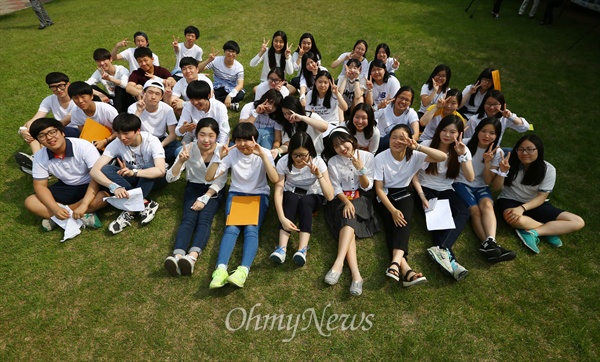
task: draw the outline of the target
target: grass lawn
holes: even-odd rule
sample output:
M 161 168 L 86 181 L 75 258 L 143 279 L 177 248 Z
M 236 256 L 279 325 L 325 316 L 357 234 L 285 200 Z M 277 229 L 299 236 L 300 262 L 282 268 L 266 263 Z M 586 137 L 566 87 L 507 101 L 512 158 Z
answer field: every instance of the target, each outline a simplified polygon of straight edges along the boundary
M 600 356 L 600 269 L 596 260 L 600 201 L 594 185 L 600 179 L 596 122 L 599 117 L 600 84 L 598 27 L 567 52 L 569 46 L 598 22 L 598 14 L 570 5 L 551 29 L 516 14 L 520 1 L 504 0 L 500 21 L 490 17 L 491 2 L 482 1 L 471 20 L 464 10 L 470 1 L 381 1 L 374 4 L 356 1 L 202 2 L 180 1 L 89 1 L 55 0 L 45 6 L 56 25 L 41 32 L 31 9 L 0 17 L 0 130 L 0 164 L 5 173 L 0 188 L 0 361 L 45 360 L 476 360 L 598 360 Z M 199 44 L 207 54 L 232 38 L 242 46 L 238 59 L 246 68 L 246 90 L 257 84 L 262 66 L 249 68 L 249 60 L 260 50 L 261 42 L 281 28 L 295 47 L 302 32 L 314 34 L 327 67 L 361 37 L 369 42 L 369 60 L 377 44 L 385 41 L 400 59 L 398 77 L 402 85 L 411 85 L 418 92 L 436 64 L 447 63 L 452 69 L 451 87 L 461 88 L 474 81 L 483 67 L 499 68 L 509 109 L 531 122 L 546 144 L 546 159 L 558 169 L 557 184 L 551 196 L 554 205 L 582 216 L 587 224 L 583 230 L 563 237 L 564 247 L 555 250 L 543 242 L 539 256 L 529 252 L 506 225 L 499 223 L 498 239 L 504 247 L 517 251 L 517 260 L 492 266 L 478 254 L 478 242 L 469 225 L 454 247 L 460 261 L 471 273 L 459 284 L 443 274 L 426 256 L 430 241 L 421 214 L 415 217 L 411 237 L 411 266 L 425 274 L 430 283 L 409 290 L 392 283 L 383 275 L 388 263 L 383 232 L 358 243 L 359 264 L 366 284 L 362 297 L 349 297 L 350 276 L 346 268 L 339 285 L 328 287 L 322 279 L 335 258 L 337 245 L 328 232 L 321 213 L 316 219 L 306 267 L 297 269 L 291 260 L 277 267 L 267 258 L 277 241 L 277 216 L 272 206 L 261 233 L 259 250 L 245 289 L 208 290 L 224 225 L 224 212 L 217 213 L 209 246 L 200 257 L 193 277 L 170 278 L 161 263 L 170 252 L 180 219 L 184 182 L 175 183 L 155 196 L 160 205 L 158 216 L 148 227 L 134 226 L 113 237 L 105 228 L 119 213 L 110 207 L 99 213 L 105 227 L 60 244 L 61 232 L 43 233 L 39 219 L 24 210 L 23 201 L 32 191 L 31 178 L 19 172 L 12 154 L 28 149 L 15 131 L 35 113 L 41 100 L 50 93 L 43 79 L 49 71 L 63 71 L 73 80 L 86 80 L 96 68 L 91 53 L 98 47 L 112 48 L 115 43 L 141 29 L 148 33 L 152 50 L 160 56 L 161 64 L 171 70 L 175 59 L 170 45 L 173 34 L 183 39 L 183 29 L 191 23 L 201 29 Z M 502 140 L 510 148 L 521 135 L 509 130 Z M 237 266 L 242 255 L 239 244 L 229 266 Z M 239 116 L 230 112 L 232 126 Z M 290 250 L 294 250 L 298 239 L 293 239 Z

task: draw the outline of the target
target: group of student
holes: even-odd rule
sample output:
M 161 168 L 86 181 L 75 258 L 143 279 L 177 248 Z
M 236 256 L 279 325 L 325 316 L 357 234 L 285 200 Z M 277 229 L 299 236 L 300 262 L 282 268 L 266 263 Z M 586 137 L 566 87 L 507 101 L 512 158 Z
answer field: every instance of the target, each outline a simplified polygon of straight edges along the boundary
M 385 275 L 407 287 L 428 281 L 423 274 L 412 270 L 408 263 L 408 247 L 414 208 L 427 210 L 447 199 L 454 227 L 430 232 L 433 246 L 426 250 L 443 271 L 460 281 L 469 273 L 457 260 L 453 247 L 470 217 L 483 256 L 492 263 L 513 260 L 517 253 L 500 246 L 496 239 L 497 222 L 491 188 L 501 189 L 495 207 L 527 247 L 537 254 L 541 237 L 554 247 L 562 246 L 560 235 L 581 229 L 585 222 L 578 216 L 552 206 L 547 199 L 557 179 L 555 168 L 544 159 L 544 145 L 538 136 L 529 132 L 506 152 L 499 146 L 505 129 L 528 132 L 530 123 L 508 110 L 495 69 L 484 69 L 474 83 L 461 90 L 450 88 L 451 70 L 446 64 L 437 65 L 421 89 L 418 112 L 412 108 L 415 95 L 411 86 L 401 86 L 397 74 L 399 63 L 386 44 L 378 45 L 371 63 L 366 58 L 368 43 L 362 39 L 330 65 L 343 68 L 337 80 L 321 64 L 322 60 L 313 35 L 303 34 L 293 55 L 283 30 L 264 42 L 249 66 L 263 65 L 260 84 L 254 88 L 255 98 L 241 109 L 239 122 L 231 131 L 227 109 L 237 110 L 244 95 L 244 67 L 235 59 L 241 48 L 234 40 L 224 43 L 222 57 L 213 49 L 205 61 L 202 50 L 195 44 L 200 32 L 192 25 L 184 30 L 186 41 L 181 43 L 174 37 L 173 46 L 178 66 L 172 72 L 158 66 L 158 58 L 148 47 L 148 38 L 142 31 L 133 35 L 137 46 L 118 53 L 127 40 L 117 43 L 112 51 L 100 48 L 93 53 L 99 68 L 87 82 L 70 82 L 64 73 L 52 72 L 45 79 L 53 94 L 44 100 L 35 116 L 18 131 L 34 152 L 33 158 L 22 152 L 15 155 L 22 169 L 33 175 L 34 194 L 25 199 L 26 208 L 43 219 L 42 224 L 47 231 L 56 227 L 55 220 L 80 219 L 85 227 L 98 228 L 101 223 L 95 212 L 106 205 L 105 197 L 128 198 L 132 189 L 140 188 L 145 205 L 139 216 L 142 226 L 153 220 L 159 207 L 149 194 L 180 179 L 184 170 L 187 181 L 183 198 L 183 218 L 175 237 L 173 253 L 163 263 L 170 275 L 192 275 L 195 264 L 209 240 L 213 220 L 222 203 L 228 216 L 236 196 L 256 196 L 259 200 L 257 223 L 225 226 L 210 288 L 219 288 L 229 283 L 243 288 L 258 248 L 260 230 L 270 203 L 270 183 L 274 185 L 273 201 L 279 222 L 279 241 L 269 259 L 277 263 L 285 263 L 291 234 L 298 233 L 298 245 L 292 259 L 299 266 L 305 266 L 315 212 L 323 207 L 328 227 L 338 242 L 338 255 L 324 279 L 327 284 L 337 284 L 346 262 L 351 273 L 350 294 L 360 295 L 364 286 L 357 259 L 357 239 L 373 236 L 383 223 L 390 261 Z M 107 228 L 114 234 L 120 233 L 139 215 L 125 209 Z M 242 261 L 230 274 L 229 261 L 240 232 L 243 236 Z M 107 137 L 81 139 L 90 121 L 106 127 Z M 127 59 L 131 70 L 112 64 L 112 60 Z M 212 81 L 200 71 L 213 69 Z M 231 172 L 228 193 L 223 189 Z M 49 175 L 58 179 L 49 186 Z M 285 75 L 296 74 L 288 83 Z

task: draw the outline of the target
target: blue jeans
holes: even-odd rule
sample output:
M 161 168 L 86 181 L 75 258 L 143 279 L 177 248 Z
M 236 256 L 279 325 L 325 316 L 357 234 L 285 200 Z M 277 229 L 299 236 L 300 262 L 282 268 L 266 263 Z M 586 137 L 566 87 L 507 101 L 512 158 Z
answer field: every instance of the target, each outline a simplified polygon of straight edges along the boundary
M 244 230 L 244 241 L 241 265 L 250 269 L 258 249 L 258 235 L 266 213 L 269 204 L 268 195 L 249 194 L 234 192 L 229 192 L 225 205 L 226 218 L 228 216 L 231 208 L 232 196 L 261 196 L 260 203 L 258 225 L 235 226 L 231 225 L 226 227 L 222 238 L 217 259 L 217 266 L 221 264 L 227 265 L 236 243 L 237 238 L 241 231 Z
M 272 149 L 273 144 L 274 140 L 274 128 L 261 128 L 257 130 L 259 135 L 257 140 L 255 141 L 261 146 L 267 149 Z
M 171 142 L 165 147 L 164 146 L 165 154 L 165 158 L 166 162 L 168 165 L 172 165 L 175 163 L 177 155 L 178 155 L 182 147 L 181 143 L 176 139 L 175 140 Z M 166 137 L 162 137 L 158 139 L 162 142 Z
M 120 166 L 107 164 L 101 170 L 104 175 L 112 181 L 123 187 L 128 190 L 138 187 L 142 189 L 143 198 L 147 199 L 148 194 L 154 189 L 166 185 L 166 181 L 164 177 L 153 179 L 138 177 L 121 176 L 116 172 L 120 170 Z
M 200 184 L 188 182 L 184 191 L 183 210 L 183 218 L 176 235 L 173 255 L 178 254 L 185 255 L 191 240 L 191 247 L 188 252 L 195 252 L 199 253 L 204 250 L 209 239 L 213 220 L 217 210 L 224 200 L 224 192 L 220 192 L 209 200 L 202 210 L 196 211 L 191 209 L 197 198 L 205 194 L 210 185 Z

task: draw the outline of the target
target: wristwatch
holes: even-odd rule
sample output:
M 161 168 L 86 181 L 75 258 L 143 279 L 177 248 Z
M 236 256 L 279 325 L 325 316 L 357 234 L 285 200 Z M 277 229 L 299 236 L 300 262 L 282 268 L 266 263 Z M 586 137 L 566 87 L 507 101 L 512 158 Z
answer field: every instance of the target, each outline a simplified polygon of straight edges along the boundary
M 133 177 L 137 177 L 138 171 L 138 169 L 132 169 L 133 175 Z

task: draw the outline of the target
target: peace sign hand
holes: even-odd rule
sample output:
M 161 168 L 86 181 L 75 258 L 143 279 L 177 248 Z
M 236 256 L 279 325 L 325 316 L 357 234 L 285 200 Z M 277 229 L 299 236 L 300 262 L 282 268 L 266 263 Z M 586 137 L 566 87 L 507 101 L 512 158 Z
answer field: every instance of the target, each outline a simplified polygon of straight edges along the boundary
M 285 54 L 285 58 L 288 59 L 290 58 L 291 54 L 292 44 L 294 43 L 289 43 L 287 47 L 286 46 Z
M 512 114 L 512 112 L 511 111 L 507 109 L 507 104 L 505 103 L 502 110 L 501 111 L 503 117 L 507 118 L 511 118 Z
M 481 85 L 479 80 L 478 80 L 475 85 L 473 85 L 469 91 L 470 94 L 475 94 L 478 90 L 478 89 Z
M 178 52 L 179 50 L 179 38 L 175 36 L 172 36 L 173 40 L 172 45 L 174 49 L 174 50 Z
M 332 80 L 330 80 L 330 84 L 331 88 L 333 94 L 337 94 L 338 92 L 338 88 L 334 81 Z
M 312 162 L 312 156 L 309 156 L 308 162 L 307 162 L 303 160 L 303 163 L 308 167 L 309 167 L 311 174 L 315 175 L 318 178 L 322 177 L 322 175 L 317 166 L 317 165 Z
M 211 48 L 211 52 L 208 57 L 209 58 L 209 62 L 212 62 L 220 52 L 220 50 L 215 52 L 214 48 L 215 47 Z
M 264 155 L 263 154 L 261 145 L 255 141 L 254 137 L 252 137 L 252 141 L 254 142 L 253 150 L 253 154 L 260 156 Z
M 462 141 L 462 140 L 463 132 L 459 133 L 458 137 L 455 136 L 455 143 L 454 148 L 456 151 L 458 155 L 464 155 L 467 151 L 467 147 Z
M 256 107 L 256 112 L 260 114 L 262 114 L 266 112 L 269 105 L 269 100 L 265 100 L 264 102 Z
M 497 148 L 492 149 L 493 147 L 493 142 L 489 147 L 488 149 L 483 155 L 484 162 L 487 163 L 491 162 L 495 156 L 495 155 L 497 151 L 500 146 L 495 147 Z
M 233 146 L 229 147 L 227 145 L 223 145 L 220 152 L 220 158 L 222 159 L 228 155 L 231 150 L 237 147 L 237 146 L 235 143 Z
M 261 46 L 260 55 L 264 54 L 267 51 L 270 40 L 267 41 L 266 38 L 263 38 L 263 42 Z
M 183 146 L 181 151 L 178 156 L 178 161 L 182 162 L 180 163 L 185 163 L 190 157 L 189 151 L 190 151 L 192 144 L 186 145 L 185 141 L 184 143 L 183 141 L 182 146 Z
M 501 153 L 501 162 L 499 163 L 499 167 L 501 172 L 506 173 L 509 171 L 510 167 L 509 161 L 510 159 L 511 152 L 508 152 L 507 156 L 505 158 L 503 153 L 502 155 Z
M 398 56 L 397 56 L 393 58 L 393 68 L 398 68 L 399 66 Z
M 127 46 L 128 42 L 128 37 L 125 38 L 121 41 L 117 43 L 118 48 L 119 47 L 123 47 Z
M 360 159 L 360 153 L 357 149 L 356 152 L 356 157 L 352 156 L 351 157 L 352 163 L 356 170 L 361 170 L 364 166 L 363 162 Z
M 441 82 L 437 82 L 434 77 L 433 79 L 432 77 L 432 82 L 433 90 L 437 93 L 439 89 L 442 84 Z
M 445 96 L 441 96 L 443 97 L 439 97 L 435 105 L 437 109 L 441 109 L 444 108 L 446 101 L 446 100 Z
M 366 81 L 366 86 L 368 90 L 372 90 L 373 88 L 372 78 L 370 74 L 368 78 Z
M 127 167 L 126 163 L 119 158 L 117 158 L 117 161 L 120 168 L 117 172 L 120 176 L 133 176 L 133 171 L 132 171 Z

